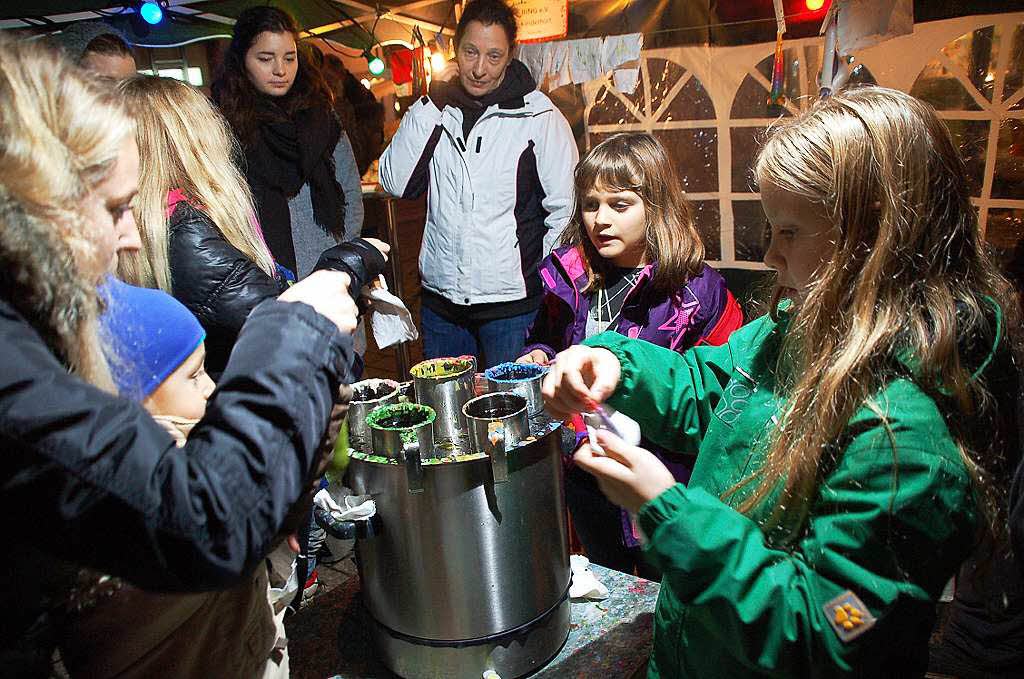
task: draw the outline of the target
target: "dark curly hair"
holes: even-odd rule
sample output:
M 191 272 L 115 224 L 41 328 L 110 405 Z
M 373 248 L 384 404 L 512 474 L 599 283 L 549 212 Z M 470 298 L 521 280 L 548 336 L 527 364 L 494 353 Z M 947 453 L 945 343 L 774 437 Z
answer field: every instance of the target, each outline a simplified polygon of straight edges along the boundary
M 290 33 L 296 42 L 298 63 L 296 78 L 289 92 L 278 101 L 284 114 L 291 115 L 297 111 L 315 107 L 332 108 L 334 97 L 306 46 L 300 43 L 300 29 L 294 18 L 284 10 L 269 6 L 256 6 L 243 11 L 236 21 L 230 46 L 211 85 L 212 97 L 244 146 L 250 143 L 260 122 L 268 117 L 267 107 L 261 105 L 262 96 L 256 89 L 246 72 L 244 63 L 246 54 L 261 33 Z
M 477 21 L 486 26 L 498 24 L 504 29 L 510 45 L 514 45 L 517 34 L 517 22 L 515 14 L 512 9 L 501 0 L 473 0 L 465 8 L 457 25 L 455 35 L 455 43 L 456 47 L 460 44 L 466 28 L 471 21 Z

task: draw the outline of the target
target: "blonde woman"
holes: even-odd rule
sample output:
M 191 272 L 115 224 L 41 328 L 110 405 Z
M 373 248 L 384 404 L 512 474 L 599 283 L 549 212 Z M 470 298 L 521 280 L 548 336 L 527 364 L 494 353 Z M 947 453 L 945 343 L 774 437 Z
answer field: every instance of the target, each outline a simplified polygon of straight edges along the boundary
M 141 154 L 141 180 L 136 209 L 142 233 L 143 254 L 126 258 L 121 267 L 122 278 L 129 282 L 170 292 L 196 315 L 207 332 L 207 370 L 216 380 L 225 367 L 239 331 L 251 310 L 263 300 L 277 296 L 285 287 L 284 277 L 279 274 L 256 220 L 252 197 L 245 180 L 232 161 L 239 149 L 228 125 L 200 91 L 175 79 L 142 76 L 122 82 L 120 88 L 137 125 L 137 139 Z M 388 246 L 379 241 L 357 240 L 328 249 L 316 268 L 340 268 L 352 277 L 354 291 L 381 272 Z
M 640 421 L 644 434 L 658 444 L 698 454 L 689 486 L 681 486 L 651 453 L 599 435 L 603 458 L 584 445 L 575 457 L 614 502 L 639 513 L 639 522 L 650 541 L 645 555 L 664 572 L 648 677 L 908 677 L 925 675 L 936 598 L 980 537 L 1006 543 L 1006 484 L 1019 451 L 1016 399 L 1018 378 L 1010 346 L 1016 327 L 1008 286 L 985 254 L 962 163 L 946 128 L 930 107 L 901 92 L 865 86 L 821 101 L 802 116 L 774 127 L 754 168 L 772 235 L 764 261 L 777 272 L 776 295 L 791 301 L 736 331 L 722 347 L 697 347 L 681 355 L 606 332 L 560 354 L 543 389 L 550 412 L 559 417 L 605 400 Z
M 340 273 L 322 272 L 310 277 L 254 312 L 207 413 L 182 449 L 140 405 L 113 396 L 113 385 L 97 330 L 98 281 L 113 269 L 118 253 L 139 247 L 132 210 L 139 172 L 133 125 L 115 93 L 98 88 L 82 71 L 42 44 L 20 44 L 0 36 L 0 302 L 0 443 L 4 452 L 0 506 L 5 543 L 5 574 L 0 603 L 5 612 L 0 647 L 4 676 L 49 677 L 53 643 L 80 565 L 111 573 L 145 587 L 177 591 L 209 589 L 239 584 L 250 577 L 323 460 L 319 445 L 349 363 L 356 310 Z

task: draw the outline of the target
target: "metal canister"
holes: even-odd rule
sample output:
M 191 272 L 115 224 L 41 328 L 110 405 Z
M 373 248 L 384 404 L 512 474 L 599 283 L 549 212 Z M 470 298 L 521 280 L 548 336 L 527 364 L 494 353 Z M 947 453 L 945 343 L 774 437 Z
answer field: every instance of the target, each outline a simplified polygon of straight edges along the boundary
M 374 454 L 397 460 L 405 466 L 408 489 L 412 494 L 422 492 L 423 486 L 422 459 L 436 456 L 432 428 L 435 417 L 434 410 L 427 406 L 411 403 L 399 403 L 383 406 L 370 413 L 366 420 L 371 432 L 371 446 Z
M 473 359 L 466 357 L 430 359 L 417 364 L 409 371 L 413 378 L 416 403 L 431 407 L 436 414 L 433 426 L 435 443 L 457 442 L 467 429 L 462 407 L 474 396 L 474 379 L 475 369 Z
M 457 679 L 478 677 L 489 668 L 506 677 L 520 676 L 538 668 L 559 650 L 569 630 L 568 588 L 570 581 L 561 448 L 561 429 L 557 423 L 541 428 L 531 419 L 532 435 L 508 452 L 508 482 L 495 484 L 489 460 L 483 457 L 423 465 L 423 493 L 409 493 L 402 469 L 396 465 L 354 458 L 349 469 L 351 486 L 356 493 L 373 495 L 381 530 L 356 542 L 363 598 L 373 619 L 369 631 L 386 665 L 400 676 L 421 679 L 443 677 Z
M 506 482 L 508 478 L 507 451 L 517 446 L 530 434 L 527 410 L 527 400 L 521 395 L 509 392 L 495 392 L 482 395 L 468 401 L 462 409 L 467 421 L 470 447 L 473 452 L 486 454 L 491 459 L 493 480 L 499 483 Z
M 491 367 L 485 371 L 488 384 L 488 391 L 495 392 L 513 392 L 526 398 L 528 415 L 532 417 L 543 411 L 544 406 L 541 388 L 544 377 L 548 371 L 548 367 L 535 364 L 508 362 Z
M 387 379 L 378 379 L 374 378 L 361 381 L 352 385 L 352 397 L 348 406 L 347 418 L 349 435 L 349 448 L 363 452 L 371 452 L 370 429 L 366 422 L 367 416 L 374 410 L 382 406 L 398 402 L 400 395 L 400 386 L 398 382 Z

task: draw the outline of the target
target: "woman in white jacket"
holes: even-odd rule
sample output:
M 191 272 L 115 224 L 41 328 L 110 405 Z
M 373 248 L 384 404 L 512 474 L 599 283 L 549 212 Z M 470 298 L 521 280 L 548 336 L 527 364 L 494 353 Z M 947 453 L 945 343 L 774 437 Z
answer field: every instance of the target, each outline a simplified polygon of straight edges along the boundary
M 455 31 L 457 76 L 448 82 L 433 81 L 429 93 L 409 108 L 396 135 L 381 157 L 380 179 L 383 189 L 396 196 L 413 199 L 427 192 L 427 215 L 419 264 L 423 290 L 421 319 L 425 357 L 475 354 L 481 368 L 516 359 L 543 295 L 537 265 L 553 246 L 573 211 L 573 172 L 579 154 L 567 121 L 536 84 L 523 64 L 511 57 L 517 31 L 514 14 L 501 0 L 475 0 L 468 4 Z

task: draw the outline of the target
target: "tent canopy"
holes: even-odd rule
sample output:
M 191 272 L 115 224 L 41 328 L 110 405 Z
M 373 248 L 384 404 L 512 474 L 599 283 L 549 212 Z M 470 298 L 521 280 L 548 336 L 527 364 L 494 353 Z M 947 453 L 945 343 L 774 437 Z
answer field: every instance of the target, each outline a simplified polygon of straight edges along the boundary
M 292 12 L 303 30 L 360 51 L 377 43 L 412 43 L 412 29 L 417 26 L 426 40 L 454 34 L 454 0 L 166 0 L 165 20 L 142 35 L 136 28 L 130 2 L 116 5 L 116 0 L 37 0 L 0 4 L 0 28 L 22 28 L 48 33 L 66 22 L 102 18 L 111 22 L 142 46 L 172 46 L 203 39 L 229 36 L 236 16 L 252 5 L 273 4 Z M 569 0 L 568 38 L 574 38 L 643 32 L 648 48 L 688 44 L 740 44 L 773 40 L 775 28 L 773 0 Z M 946 2 L 914 0 L 915 20 L 919 22 L 971 14 L 996 13 L 1024 9 L 1024 0 L 950 0 Z M 805 0 L 782 0 L 790 28 L 787 37 L 798 38 L 816 34 L 829 2 L 817 11 L 808 11 Z

